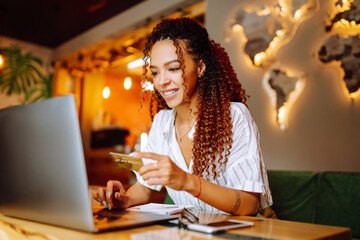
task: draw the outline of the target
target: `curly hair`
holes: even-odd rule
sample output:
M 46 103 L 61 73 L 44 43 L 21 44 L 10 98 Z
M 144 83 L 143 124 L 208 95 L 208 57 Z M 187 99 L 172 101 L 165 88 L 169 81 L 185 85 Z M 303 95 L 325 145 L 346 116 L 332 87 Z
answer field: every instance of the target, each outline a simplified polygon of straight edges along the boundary
M 211 176 L 215 179 L 220 175 L 222 166 L 226 164 L 229 156 L 233 141 L 232 135 L 231 102 L 240 102 L 246 104 L 247 96 L 232 67 L 229 57 L 224 48 L 210 39 L 207 30 L 194 20 L 190 18 L 178 18 L 174 19 L 164 19 L 155 27 L 148 37 L 144 51 L 144 64 L 143 82 L 152 81 L 147 76 L 147 71 L 149 55 L 152 47 L 156 42 L 168 39 L 173 41 L 184 76 L 184 61 L 181 47 L 179 45 L 179 40 L 182 40 L 186 45 L 185 49 L 189 54 L 193 56 L 196 63 L 202 60 L 206 67 L 204 72 L 201 77 L 198 77 L 198 83 L 199 97 L 196 105 L 198 112 L 192 150 L 193 154 L 193 173 L 197 175 L 206 176 L 207 180 Z M 154 89 L 150 101 L 150 113 L 152 121 L 157 112 L 163 109 L 169 109 L 165 101 L 158 92 Z

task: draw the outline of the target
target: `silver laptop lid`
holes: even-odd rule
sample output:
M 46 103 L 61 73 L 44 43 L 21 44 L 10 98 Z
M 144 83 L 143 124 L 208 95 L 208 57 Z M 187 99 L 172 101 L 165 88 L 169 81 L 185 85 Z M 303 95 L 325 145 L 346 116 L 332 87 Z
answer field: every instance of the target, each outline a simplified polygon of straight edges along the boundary
M 88 231 L 95 231 L 88 189 L 87 177 L 75 101 L 72 96 L 66 96 L 0 110 L 0 211 L 5 215 Z

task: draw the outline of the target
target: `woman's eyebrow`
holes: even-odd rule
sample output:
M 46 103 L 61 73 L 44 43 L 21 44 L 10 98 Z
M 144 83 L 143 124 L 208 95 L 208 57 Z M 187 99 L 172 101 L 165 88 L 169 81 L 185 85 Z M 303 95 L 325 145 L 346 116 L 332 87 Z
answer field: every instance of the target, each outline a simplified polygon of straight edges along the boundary
M 176 59 L 172 60 L 169 61 L 164 63 L 164 66 L 171 65 L 169 64 L 176 63 L 180 63 L 180 61 Z M 157 68 L 157 66 L 153 65 L 148 66 L 151 68 Z

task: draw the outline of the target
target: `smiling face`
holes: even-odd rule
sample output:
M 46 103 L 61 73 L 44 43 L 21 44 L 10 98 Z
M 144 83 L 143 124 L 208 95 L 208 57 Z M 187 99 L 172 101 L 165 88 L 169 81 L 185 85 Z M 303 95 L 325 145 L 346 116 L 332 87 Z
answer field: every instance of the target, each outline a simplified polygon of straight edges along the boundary
M 186 51 L 184 42 L 180 40 L 179 44 L 181 47 L 183 56 L 184 74 L 182 70 L 179 58 L 176 52 L 176 48 L 172 40 L 163 40 L 155 43 L 151 49 L 150 58 L 151 63 L 150 67 L 153 77 L 154 88 L 157 90 L 164 99 L 170 108 L 174 108 L 185 105 L 188 98 L 191 103 L 196 102 L 198 94 L 197 91 L 197 78 L 199 73 L 203 71 L 205 65 L 196 63 L 193 56 Z

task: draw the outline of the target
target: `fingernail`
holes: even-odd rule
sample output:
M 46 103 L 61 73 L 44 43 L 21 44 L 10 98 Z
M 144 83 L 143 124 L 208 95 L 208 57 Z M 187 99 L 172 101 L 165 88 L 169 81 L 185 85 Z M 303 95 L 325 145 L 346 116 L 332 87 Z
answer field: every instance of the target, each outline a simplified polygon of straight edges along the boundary
M 102 202 L 105 207 L 107 207 L 107 205 L 106 201 L 104 201 Z
M 111 210 L 112 208 L 110 204 L 108 209 Z
M 111 194 L 110 192 L 107 192 L 108 198 L 110 198 Z
M 120 194 L 119 193 L 115 193 L 115 197 L 118 198 L 120 197 Z

